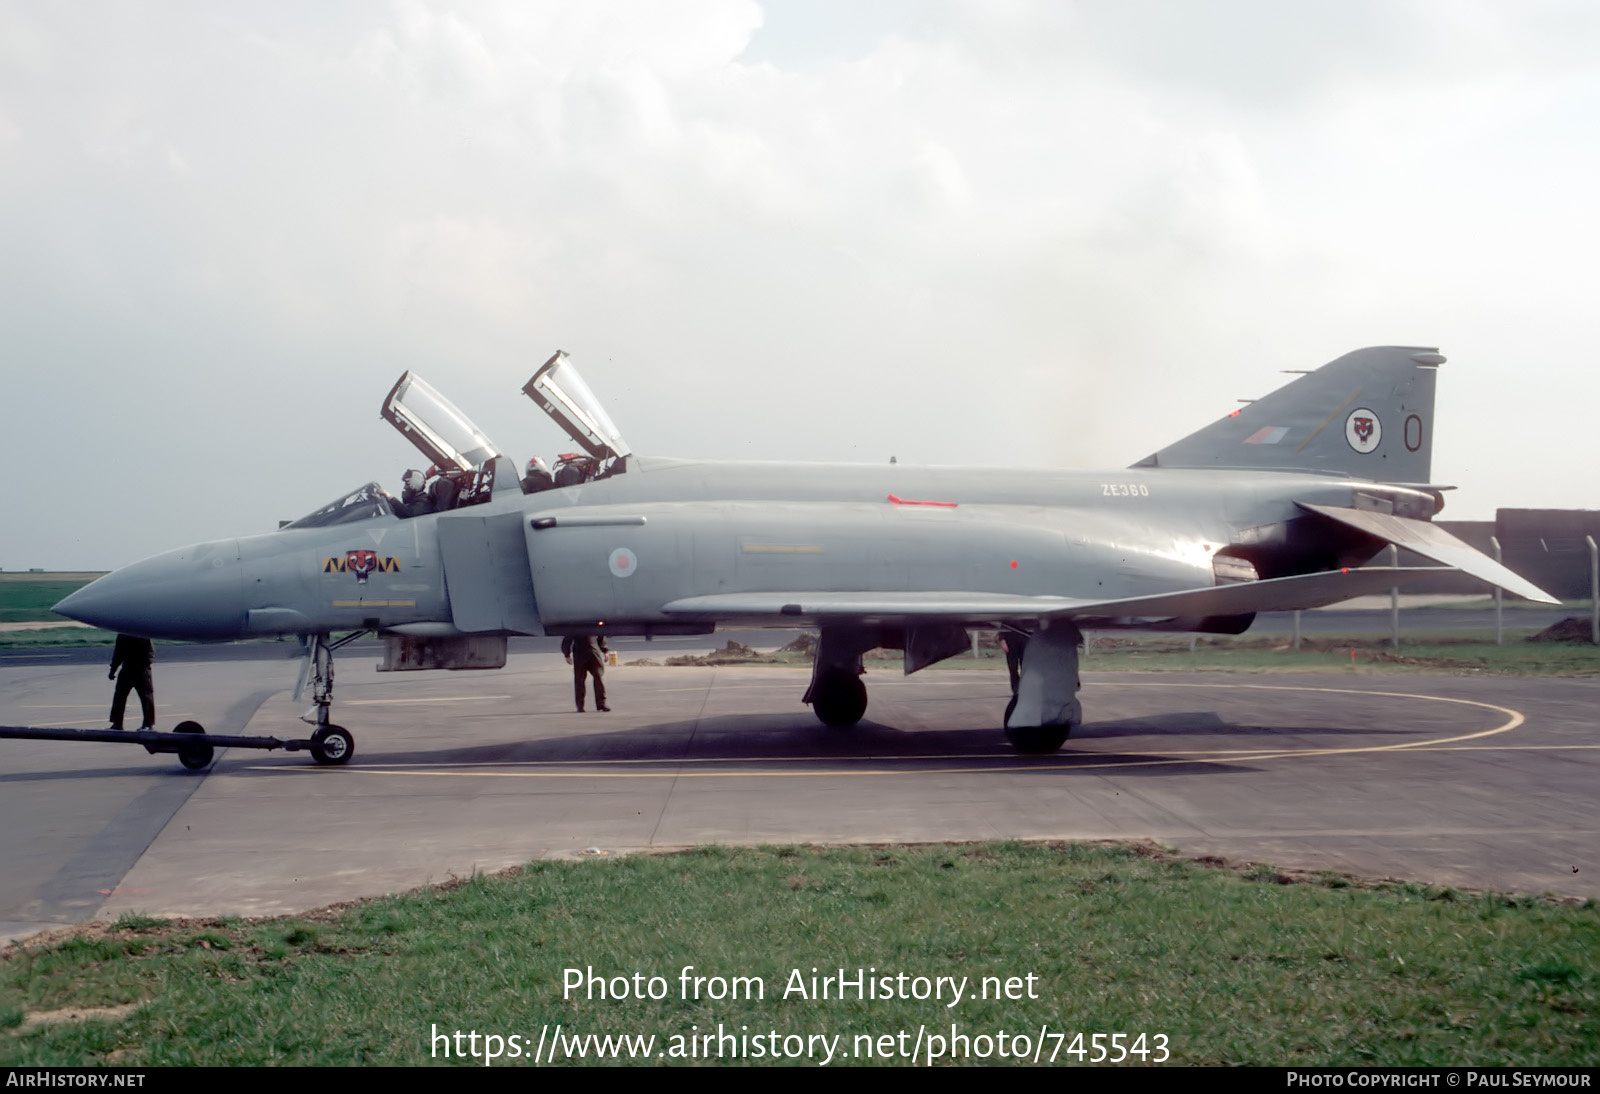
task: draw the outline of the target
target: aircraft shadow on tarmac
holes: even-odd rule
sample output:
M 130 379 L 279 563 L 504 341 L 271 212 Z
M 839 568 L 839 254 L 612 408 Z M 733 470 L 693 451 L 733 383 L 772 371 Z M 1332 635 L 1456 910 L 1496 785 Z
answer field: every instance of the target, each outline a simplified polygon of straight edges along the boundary
M 756 765 L 811 766 L 838 761 L 865 761 L 908 768 L 991 767 L 997 770 L 1060 770 L 1063 774 L 1092 772 L 1105 767 L 1163 775 L 1257 770 L 1247 756 L 1233 762 L 1196 758 L 1208 741 L 1224 740 L 1219 749 L 1237 750 L 1242 740 L 1264 752 L 1293 751 L 1309 739 L 1388 738 L 1415 735 L 1404 729 L 1323 725 L 1288 728 L 1229 722 L 1209 710 L 1090 721 L 1078 728 L 1059 753 L 1029 756 L 1017 753 L 993 725 L 963 729 L 903 729 L 866 719 L 847 730 L 828 730 L 808 715 L 735 715 L 670 722 L 616 731 L 586 732 L 463 746 L 441 736 L 436 747 L 388 751 L 374 733 L 367 735 L 353 766 L 545 764 L 639 765 L 747 762 Z M 141 772 L 130 765 L 0 774 L 0 785 L 124 777 Z M 271 768 L 308 763 L 305 753 L 234 751 L 225 753 L 230 775 L 272 774 Z M 1120 737 L 1149 747 L 1125 752 L 1077 746 L 1110 743 Z M 192 778 L 176 765 L 146 766 L 150 776 Z M 1169 756 L 1154 745 L 1174 749 Z
M 1256 770 L 1248 763 L 1201 760 L 1189 752 L 1174 755 L 1075 749 L 1076 734 L 1058 754 L 1019 755 L 993 726 L 948 730 L 903 730 L 867 719 L 844 731 L 820 727 L 810 715 L 739 715 L 669 722 L 608 732 L 590 732 L 463 746 L 441 741 L 437 747 L 388 750 L 368 736 L 366 747 L 352 762 L 355 767 L 454 765 L 611 765 L 644 771 L 656 764 L 746 764 L 753 767 L 782 766 L 786 771 L 824 765 L 832 770 L 844 761 L 907 769 L 992 768 L 997 771 L 1047 770 L 1064 774 L 1083 773 L 1110 766 L 1162 775 Z M 1176 748 L 1186 726 L 1211 736 L 1239 731 L 1253 736 L 1282 732 L 1259 727 L 1234 727 L 1207 713 L 1089 724 L 1083 728 L 1082 738 L 1104 740 L 1129 729 L 1144 738 L 1161 725 L 1173 732 L 1168 742 Z M 300 760 L 281 754 L 245 759 L 246 769 L 235 767 L 241 754 L 234 753 L 231 775 L 271 775 L 270 769 Z M 1296 730 L 1295 734 L 1350 733 L 1342 729 Z M 1279 746 L 1263 745 L 1265 751 L 1279 751 Z

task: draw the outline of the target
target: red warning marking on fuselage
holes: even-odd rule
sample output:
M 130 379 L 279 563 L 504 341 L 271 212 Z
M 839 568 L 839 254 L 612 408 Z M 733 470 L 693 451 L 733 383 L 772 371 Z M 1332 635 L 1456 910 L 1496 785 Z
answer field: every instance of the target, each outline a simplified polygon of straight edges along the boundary
M 945 501 L 930 501 L 903 499 L 891 493 L 886 496 L 890 503 L 898 505 L 913 505 L 943 507 L 958 507 L 958 503 Z

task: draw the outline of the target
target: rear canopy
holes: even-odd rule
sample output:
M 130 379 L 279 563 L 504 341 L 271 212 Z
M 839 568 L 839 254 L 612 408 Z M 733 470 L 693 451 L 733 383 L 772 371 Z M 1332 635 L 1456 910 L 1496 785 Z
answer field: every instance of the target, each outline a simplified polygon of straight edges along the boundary
M 583 379 L 564 351 L 556 351 L 523 387 L 524 393 L 557 422 L 590 455 L 601 462 L 630 455 L 631 450 L 603 407 Z

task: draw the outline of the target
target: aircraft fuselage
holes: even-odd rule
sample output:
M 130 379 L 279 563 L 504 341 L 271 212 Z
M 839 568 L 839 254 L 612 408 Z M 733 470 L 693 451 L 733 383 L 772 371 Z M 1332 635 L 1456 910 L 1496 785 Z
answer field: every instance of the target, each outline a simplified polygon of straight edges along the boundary
M 1216 582 L 1220 557 L 1249 559 L 1261 577 L 1357 563 L 1375 550 L 1371 543 L 1337 544 L 1322 536 L 1309 554 L 1293 544 L 1298 501 L 1349 507 L 1355 494 L 1417 497 L 1415 491 L 1326 475 L 1198 470 L 1031 471 L 907 466 L 708 462 L 630 457 L 626 474 L 524 496 L 514 478 L 481 505 L 409 518 L 386 514 L 327 527 L 295 528 L 189 546 L 127 566 L 68 598 L 62 611 L 112 630 L 163 638 L 210 640 L 367 628 L 441 634 L 563 633 L 603 629 L 616 634 L 708 630 L 713 620 L 662 608 L 693 597 L 741 592 L 899 592 L 926 590 L 1104 599 L 1190 589 Z M 1366 554 L 1347 560 L 1335 556 L 1352 545 Z M 771 621 L 792 626 L 812 620 L 788 617 Z

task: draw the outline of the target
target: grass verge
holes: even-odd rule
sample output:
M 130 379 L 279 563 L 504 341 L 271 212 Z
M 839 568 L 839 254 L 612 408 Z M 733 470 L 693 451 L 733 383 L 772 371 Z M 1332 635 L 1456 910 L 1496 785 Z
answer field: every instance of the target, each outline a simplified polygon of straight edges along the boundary
M 97 573 L 14 573 L 0 573 L 0 623 L 23 622 L 58 621 L 62 619 L 50 610 L 53 605 L 101 575 Z
M 1585 643 L 1522 641 L 1533 629 L 1507 633 L 1507 643 L 1498 646 L 1473 634 L 1442 631 L 1408 634 L 1397 651 L 1385 639 L 1370 635 L 1305 638 L 1297 651 L 1286 636 L 1197 636 L 1192 648 L 1188 637 L 1158 636 L 1093 636 L 1084 651 L 1080 667 L 1085 671 L 1154 671 L 1387 675 L 1439 675 L 1572 676 L 1600 675 L 1600 647 Z M 731 647 L 706 656 L 684 655 L 666 658 L 667 665 L 724 666 L 747 664 L 786 664 L 810 666 L 811 653 L 793 651 L 758 651 Z M 936 664 L 939 669 L 1004 669 L 1004 656 L 994 649 L 981 649 L 978 659 L 964 653 Z M 896 672 L 903 656 L 894 650 L 873 650 L 864 657 L 868 670 Z M 658 664 L 651 658 L 629 658 L 624 664 Z
M 1098 845 L 994 844 L 904 847 L 719 849 L 581 862 L 540 862 L 514 872 L 290 919 L 170 923 L 128 917 L 110 928 L 6 953 L 0 972 L 0 1064 L 410 1064 L 439 1062 L 435 1030 L 518 1035 L 529 1054 L 541 1033 L 655 1036 L 640 1062 L 670 1062 L 675 1037 L 717 1031 L 838 1036 L 836 1063 L 882 1062 L 883 1035 L 908 1032 L 895 1051 L 909 1051 L 915 1033 L 985 1035 L 1029 1035 L 1065 1033 L 1056 1063 L 1068 1063 L 1074 1033 L 1143 1034 L 1149 1063 L 1160 1033 L 1173 1062 L 1199 1064 L 1592 1065 L 1600 1061 L 1600 913 L 1595 906 L 1389 884 L 1366 885 L 1332 874 L 1296 881 L 1266 866 L 1233 869 L 1168 858 L 1148 848 Z M 931 999 L 783 998 L 786 986 L 843 969 L 884 976 L 967 978 L 966 998 L 953 1008 Z M 603 977 L 661 976 L 662 1000 L 563 998 L 564 969 L 591 969 Z M 760 1000 L 684 998 L 683 967 L 702 977 L 755 977 L 765 988 Z M 1019 999 L 975 999 L 985 976 L 1014 981 Z

